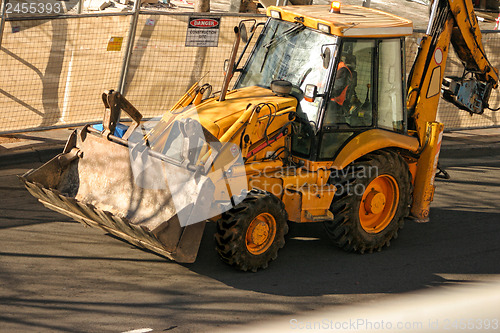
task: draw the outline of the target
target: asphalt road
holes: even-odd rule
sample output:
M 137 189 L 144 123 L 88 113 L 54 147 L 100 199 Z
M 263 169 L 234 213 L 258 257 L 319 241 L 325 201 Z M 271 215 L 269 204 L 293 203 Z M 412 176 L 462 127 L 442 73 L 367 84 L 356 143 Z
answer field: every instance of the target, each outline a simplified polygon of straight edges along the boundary
M 216 331 L 237 324 L 249 326 L 277 319 L 282 320 L 310 310 L 319 310 L 333 306 L 371 303 L 410 292 L 437 290 L 447 286 L 500 277 L 500 148 L 445 151 L 440 162 L 452 176 L 452 180 L 439 180 L 431 215 L 431 222 L 426 224 L 406 223 L 398 239 L 382 252 L 364 255 L 346 253 L 330 245 L 320 225 L 296 225 L 290 232 L 285 248 L 267 270 L 256 273 L 239 272 L 221 262 L 215 252 L 212 238 L 214 225 L 207 226 L 197 262 L 187 265 L 174 263 L 106 235 L 99 230 L 87 228 L 45 208 L 28 194 L 16 177 L 37 164 L 27 164 L 0 169 L 0 307 L 0 332 L 119 332 L 147 328 L 155 332 L 197 332 Z

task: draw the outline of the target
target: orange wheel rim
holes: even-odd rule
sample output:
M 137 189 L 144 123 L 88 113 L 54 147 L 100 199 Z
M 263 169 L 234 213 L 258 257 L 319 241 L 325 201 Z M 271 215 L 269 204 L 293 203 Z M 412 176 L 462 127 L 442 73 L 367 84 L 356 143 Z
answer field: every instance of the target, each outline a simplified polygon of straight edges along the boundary
M 263 253 L 268 250 L 271 245 L 272 244 L 276 234 L 276 221 L 272 215 L 268 213 L 261 213 L 251 222 L 247 230 L 245 240 L 247 249 L 250 253 L 254 255 L 258 255 Z
M 377 233 L 383 230 L 388 226 L 395 215 L 399 200 L 399 189 L 396 181 L 391 175 L 381 175 L 371 181 L 366 188 L 363 194 L 359 209 L 359 218 L 362 228 L 369 233 Z

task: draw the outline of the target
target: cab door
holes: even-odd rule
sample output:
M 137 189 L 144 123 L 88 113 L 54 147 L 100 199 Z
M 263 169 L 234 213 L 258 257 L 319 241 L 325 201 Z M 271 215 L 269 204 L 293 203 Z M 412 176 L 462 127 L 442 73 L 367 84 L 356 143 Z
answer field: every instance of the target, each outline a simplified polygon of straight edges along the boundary
M 406 132 L 406 114 L 404 88 L 405 84 L 404 67 L 404 38 L 392 38 L 390 39 L 343 39 L 333 68 L 328 91 L 325 97 L 325 104 L 322 110 L 320 126 L 321 130 L 318 134 L 319 147 L 317 155 L 317 160 L 333 160 L 345 144 L 360 133 L 370 129 L 377 128 L 402 133 Z

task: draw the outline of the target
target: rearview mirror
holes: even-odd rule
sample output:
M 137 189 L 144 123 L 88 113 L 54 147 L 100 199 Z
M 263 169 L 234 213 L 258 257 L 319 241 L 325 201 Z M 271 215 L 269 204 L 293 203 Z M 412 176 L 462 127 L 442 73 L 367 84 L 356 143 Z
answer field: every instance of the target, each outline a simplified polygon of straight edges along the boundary
M 323 51 L 321 55 L 323 62 L 323 67 L 326 69 L 328 69 L 330 63 L 331 57 L 331 52 L 330 48 L 326 47 L 324 51 Z
M 317 91 L 317 86 L 312 84 L 308 84 L 305 86 L 304 95 L 304 99 L 309 102 L 314 102 L 314 101 L 318 94 L 317 95 L 318 89 Z
M 248 35 L 246 25 L 242 22 L 240 22 L 239 26 L 241 39 L 243 43 L 247 43 L 248 41 Z

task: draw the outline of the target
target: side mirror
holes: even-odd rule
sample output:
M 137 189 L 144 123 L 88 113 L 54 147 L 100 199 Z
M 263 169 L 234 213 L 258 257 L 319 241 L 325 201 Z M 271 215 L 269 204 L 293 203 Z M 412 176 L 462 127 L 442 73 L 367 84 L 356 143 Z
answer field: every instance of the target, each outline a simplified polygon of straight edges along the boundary
M 309 102 L 314 102 L 314 101 L 318 94 L 318 90 L 316 85 L 311 84 L 307 84 L 305 87 L 304 95 L 304 99 Z
M 331 57 L 331 52 L 330 48 L 326 47 L 324 51 L 323 51 L 321 55 L 323 62 L 323 67 L 326 69 L 328 69 L 330 63 Z

